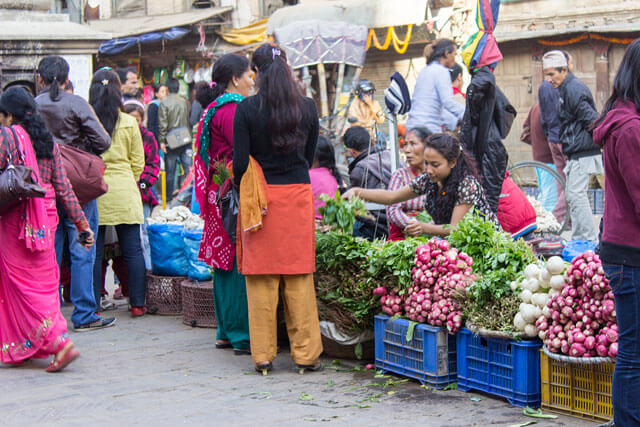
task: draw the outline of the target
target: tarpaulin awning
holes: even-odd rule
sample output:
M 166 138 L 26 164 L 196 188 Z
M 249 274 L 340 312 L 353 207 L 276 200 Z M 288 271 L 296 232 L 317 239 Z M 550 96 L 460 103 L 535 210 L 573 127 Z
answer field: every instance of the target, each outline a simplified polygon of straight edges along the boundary
M 157 42 L 164 40 L 166 41 L 180 39 L 190 32 L 190 29 L 184 28 L 172 28 L 166 31 L 149 33 L 131 37 L 126 37 L 117 39 L 113 39 L 105 42 L 100 45 L 99 50 L 100 54 L 111 55 L 120 53 L 139 44 L 143 44 Z
M 281 28 L 300 21 L 318 20 L 325 21 L 339 21 L 369 28 L 378 28 L 422 23 L 425 19 L 427 8 L 427 0 L 402 0 L 401 2 L 388 0 L 301 0 L 298 5 L 281 8 L 274 12 L 268 21 L 267 34 L 272 35 Z
M 365 58 L 368 29 L 364 26 L 351 24 L 344 22 L 317 21 L 298 21 L 277 29 L 275 33 L 275 38 L 279 45 L 285 49 L 290 65 L 295 68 L 323 63 L 344 63 L 348 65 L 363 66 Z
M 230 7 L 215 7 L 217 8 L 195 9 L 187 12 L 165 15 L 156 15 L 127 18 L 117 18 L 89 21 L 87 25 L 92 29 L 105 32 L 112 33 L 114 38 L 120 38 L 138 35 L 148 33 L 160 32 L 172 28 L 195 24 L 225 13 L 230 12 L 234 9 Z
M 501 0 L 477 0 L 476 24 L 478 25 L 479 31 L 472 35 L 463 48 L 462 55 L 463 61 L 470 71 L 483 66 L 488 66 L 495 68 L 498 62 L 503 59 L 493 32 L 497 24 Z
M 248 26 L 227 31 L 220 31 L 216 33 L 228 43 L 243 46 L 263 42 L 268 39 L 266 31 L 268 18 L 254 23 Z

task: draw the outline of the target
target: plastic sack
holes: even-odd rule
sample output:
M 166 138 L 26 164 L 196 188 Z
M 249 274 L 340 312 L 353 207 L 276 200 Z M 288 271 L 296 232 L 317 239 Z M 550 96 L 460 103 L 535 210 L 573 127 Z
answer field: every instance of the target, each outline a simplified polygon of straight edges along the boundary
M 585 240 L 572 240 L 567 243 L 564 248 L 562 252 L 562 256 L 563 260 L 567 262 L 571 262 L 575 257 L 589 250 L 596 250 L 597 242 Z
M 184 230 L 183 235 L 185 256 L 188 264 L 187 274 L 189 278 L 194 281 L 208 281 L 212 279 L 211 271 L 209 266 L 203 262 L 198 260 L 198 257 L 203 230 Z
M 185 254 L 184 241 L 182 234 L 184 229 L 184 225 L 166 224 L 149 224 L 147 227 L 151 256 L 152 271 L 154 275 L 171 276 L 187 276 L 188 272 L 188 262 Z

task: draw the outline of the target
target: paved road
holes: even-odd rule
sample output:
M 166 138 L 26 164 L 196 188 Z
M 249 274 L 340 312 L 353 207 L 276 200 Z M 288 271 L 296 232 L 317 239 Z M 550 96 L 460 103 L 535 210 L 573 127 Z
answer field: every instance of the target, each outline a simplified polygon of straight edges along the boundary
M 84 333 L 70 333 L 82 356 L 62 373 L 49 375 L 43 371 L 47 361 L 30 361 L 19 367 L 1 367 L 0 425 L 60 425 L 69 426 L 106 425 L 191 425 L 244 426 L 269 425 L 302 426 L 325 425 L 373 426 L 384 425 L 459 426 L 508 426 L 530 420 L 504 401 L 473 393 L 428 390 L 413 382 L 402 382 L 396 377 L 374 378 L 375 372 L 353 371 L 351 361 L 341 368 L 333 366 L 320 373 L 297 374 L 287 352 L 283 351 L 275 361 L 275 370 L 267 377 L 255 374 L 249 356 L 235 356 L 231 351 L 214 349 L 214 330 L 185 326 L 179 317 L 147 316 L 141 319 L 132 319 L 124 307 L 115 312 L 119 324 L 112 328 Z M 535 426 L 586 426 L 592 423 L 561 416 L 552 422 L 538 422 Z M 70 308 L 64 307 L 65 315 L 70 315 Z M 325 364 L 330 365 L 333 359 L 324 359 Z

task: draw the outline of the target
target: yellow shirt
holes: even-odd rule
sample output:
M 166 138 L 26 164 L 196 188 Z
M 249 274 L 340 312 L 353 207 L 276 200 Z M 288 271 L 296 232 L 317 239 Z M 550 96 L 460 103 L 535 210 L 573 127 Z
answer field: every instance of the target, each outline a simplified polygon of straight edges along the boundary
M 349 125 L 354 126 L 361 126 L 368 130 L 373 137 L 373 127 L 374 123 L 380 125 L 384 122 L 385 118 L 382 112 L 382 109 L 379 103 L 375 100 L 370 104 L 364 102 L 357 98 L 353 102 L 349 108 L 347 115 L 347 119 L 354 116 L 358 121 Z

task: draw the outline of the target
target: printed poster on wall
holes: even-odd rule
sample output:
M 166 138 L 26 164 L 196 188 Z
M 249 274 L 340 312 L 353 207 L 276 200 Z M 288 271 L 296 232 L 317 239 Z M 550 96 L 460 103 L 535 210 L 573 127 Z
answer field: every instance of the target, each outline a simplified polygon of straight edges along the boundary
M 92 55 L 75 55 L 62 55 L 69 64 L 70 68 L 69 78 L 74 87 L 74 94 L 81 96 L 88 101 L 89 90 L 91 79 L 93 74 L 92 59 Z

